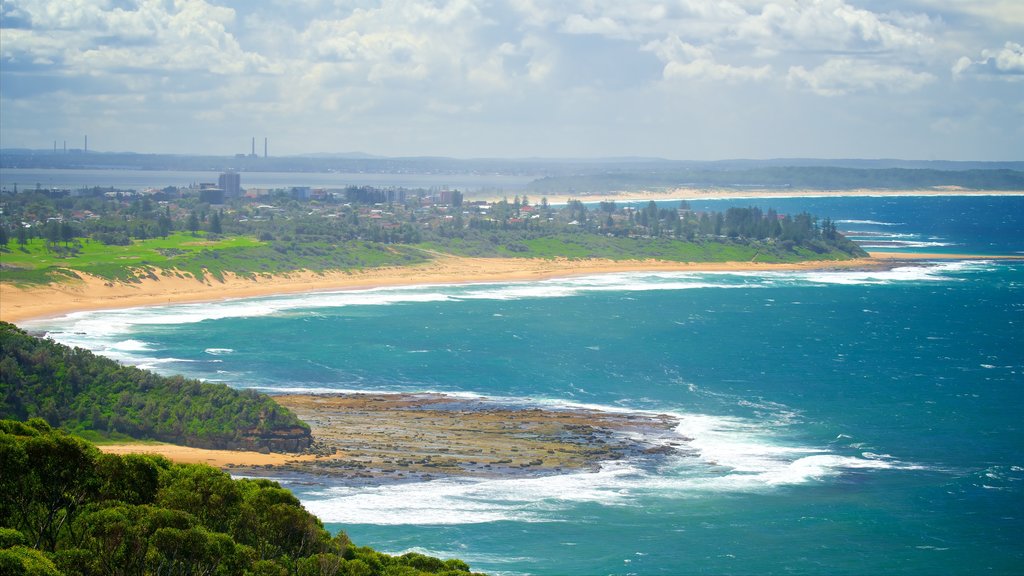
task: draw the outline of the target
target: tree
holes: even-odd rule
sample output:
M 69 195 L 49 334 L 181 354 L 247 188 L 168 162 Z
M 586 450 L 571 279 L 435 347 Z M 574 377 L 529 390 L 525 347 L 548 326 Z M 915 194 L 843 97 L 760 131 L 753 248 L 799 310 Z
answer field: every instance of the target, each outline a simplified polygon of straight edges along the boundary
M 221 216 L 218 212 L 214 212 L 210 218 L 209 228 L 209 232 L 213 234 L 221 234 L 222 232 Z
M 161 213 L 157 220 L 157 224 L 158 234 L 162 237 L 167 237 L 172 229 L 172 222 L 168 214 L 164 213 Z
M 60 229 L 60 235 L 61 239 L 66 245 L 72 241 L 76 235 L 74 228 L 70 223 L 66 222 L 61 222 Z
M 209 466 L 195 465 L 180 465 L 170 470 L 167 474 L 162 487 L 156 497 L 156 502 L 163 507 L 184 511 L 194 514 L 202 524 L 218 532 L 228 532 L 229 523 L 242 499 L 238 486 L 233 483 L 229 475 Z
M 195 236 L 200 227 L 200 222 L 198 216 L 193 210 L 189 215 L 186 226 L 189 231 Z
M 94 465 L 98 450 L 80 439 L 52 429 L 42 419 L 32 419 L 27 426 L 13 431 L 28 435 L 18 439 L 7 430 L 0 430 L 0 454 L 0 469 L 4 470 L 0 487 L 10 500 L 4 507 L 10 506 L 12 526 L 27 534 L 31 546 L 53 552 L 56 548 L 59 534 L 67 526 L 79 507 L 94 493 L 96 488 Z

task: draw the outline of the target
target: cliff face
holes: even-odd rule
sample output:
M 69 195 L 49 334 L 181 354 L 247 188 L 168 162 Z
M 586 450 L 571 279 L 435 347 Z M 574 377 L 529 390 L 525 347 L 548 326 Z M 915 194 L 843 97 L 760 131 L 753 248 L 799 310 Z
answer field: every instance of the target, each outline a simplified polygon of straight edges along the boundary
M 238 449 L 260 451 L 290 453 L 296 453 L 304 451 L 312 445 L 312 437 L 309 430 L 298 427 L 276 429 L 270 432 L 259 433 L 255 431 L 242 437 Z
M 153 439 L 175 444 L 203 449 L 222 450 L 253 451 L 267 453 L 285 453 L 292 454 L 304 452 L 312 446 L 312 437 L 309 430 L 299 427 L 281 427 L 270 431 L 254 429 L 245 431 L 234 438 L 181 436 L 158 436 Z

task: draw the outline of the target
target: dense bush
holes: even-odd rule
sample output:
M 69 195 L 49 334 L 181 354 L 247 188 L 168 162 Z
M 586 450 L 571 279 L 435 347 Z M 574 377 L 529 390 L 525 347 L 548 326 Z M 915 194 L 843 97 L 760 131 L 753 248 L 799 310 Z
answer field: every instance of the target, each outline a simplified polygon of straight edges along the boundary
M 449 576 L 467 576 L 470 568 L 460 560 L 445 561 L 413 553 L 397 557 L 354 546 L 343 532 L 332 537 L 290 492 L 271 481 L 260 479 L 233 480 L 225 473 L 205 465 L 177 465 L 157 456 L 103 454 L 86 441 L 50 427 L 40 418 L 25 423 L 0 419 L 0 565 L 0 574 L 89 576 L 170 574 L 241 575 L 274 574 L 306 576 L 360 575 L 364 576 L 442 574 Z
M 239 391 L 222 384 L 210 384 L 177 376 L 163 377 L 148 371 L 123 365 L 85 350 L 30 336 L 13 325 L 0 322 L 0 417 L 23 420 L 36 417 L 73 431 L 93 431 L 124 434 L 132 437 L 167 441 L 208 448 L 266 448 L 274 450 L 297 451 L 310 444 L 309 427 L 288 410 L 277 404 L 268 396 L 249 391 Z

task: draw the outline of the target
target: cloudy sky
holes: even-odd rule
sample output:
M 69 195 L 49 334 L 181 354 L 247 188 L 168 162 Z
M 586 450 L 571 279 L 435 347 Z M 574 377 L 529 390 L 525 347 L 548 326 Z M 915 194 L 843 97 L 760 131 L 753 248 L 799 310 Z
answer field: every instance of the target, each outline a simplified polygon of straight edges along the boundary
M 675 159 L 776 158 L 781 157 L 1024 160 L 1024 0 L 410 0 L 2 0 L 0 27 L 0 147 L 80 147 L 87 133 L 91 150 L 217 154 L 249 152 L 250 137 L 269 138 L 271 155 L 357 151 L 390 156 L 517 157 L 654 156 Z

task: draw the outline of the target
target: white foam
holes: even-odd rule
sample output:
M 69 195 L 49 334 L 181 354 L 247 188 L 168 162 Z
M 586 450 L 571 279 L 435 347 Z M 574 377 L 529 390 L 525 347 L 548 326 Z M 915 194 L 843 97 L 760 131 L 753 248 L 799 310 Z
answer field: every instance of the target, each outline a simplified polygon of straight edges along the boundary
M 924 248 L 941 247 L 956 246 L 956 243 L 931 241 L 902 241 L 888 241 L 884 244 L 871 244 L 870 241 L 859 242 L 860 248 L 869 249 L 892 248 Z
M 677 458 L 676 469 L 644 470 L 628 462 L 609 462 L 596 472 L 579 472 L 546 477 L 482 480 L 454 479 L 371 487 L 334 487 L 303 496 L 305 507 L 325 521 L 352 524 L 398 525 L 452 525 L 511 521 L 531 523 L 561 521 L 565 511 L 581 504 L 596 504 L 604 506 L 638 506 L 647 498 L 694 498 L 708 492 L 758 492 L 823 480 L 853 469 L 920 469 L 890 460 L 868 459 L 824 453 L 816 449 L 775 446 L 757 446 L 749 442 L 742 449 L 728 453 L 730 461 L 745 469 L 735 469 L 722 466 L 697 466 L 686 457 Z M 744 442 L 729 442 L 735 448 Z
M 207 354 L 214 355 L 224 355 L 229 354 L 234 352 L 234 350 L 229 348 L 208 348 L 203 351 Z
M 882 221 L 855 219 L 840 219 L 833 221 L 837 224 L 856 224 L 865 225 L 888 226 L 899 226 L 905 223 L 882 222 Z
M 130 339 L 116 342 L 110 345 L 110 349 L 120 351 L 128 352 L 151 351 L 152 349 L 150 344 L 137 340 Z
M 442 479 L 433 481 L 371 487 L 331 487 L 303 496 L 304 506 L 327 522 L 387 525 L 448 525 L 511 521 L 532 523 L 562 521 L 565 512 L 583 503 L 610 506 L 639 506 L 648 498 L 694 498 L 710 492 L 760 492 L 825 480 L 850 470 L 917 469 L 921 467 L 903 464 L 888 455 L 870 454 L 860 456 L 835 454 L 824 448 L 796 445 L 779 434 L 776 422 L 699 414 L 673 414 L 680 422 L 670 440 L 685 447 L 688 453 L 674 456 L 654 467 L 641 461 L 605 462 L 597 472 L 579 472 L 536 478 L 474 479 Z M 664 443 L 669 439 L 637 438 L 652 443 Z
M 942 273 L 967 269 L 978 261 L 939 264 L 924 262 L 918 265 L 879 271 L 821 271 L 765 272 L 755 271 L 616 273 L 531 282 L 441 285 L 330 292 L 249 299 L 228 300 L 216 303 L 171 305 L 154 307 L 72 313 L 61 318 L 26 323 L 26 327 L 48 331 L 55 340 L 96 350 L 116 348 L 119 341 L 124 352 L 134 341 L 125 337 L 141 326 L 195 324 L 209 320 L 263 316 L 298 312 L 313 314 L 313 309 L 392 305 L 405 303 L 454 302 L 465 300 L 512 300 L 532 298 L 563 298 L 591 292 L 672 291 L 695 289 L 758 288 L 805 282 L 816 284 L 846 284 L 933 280 L 943 279 Z M 229 353 L 228 349 L 208 348 L 207 354 Z

